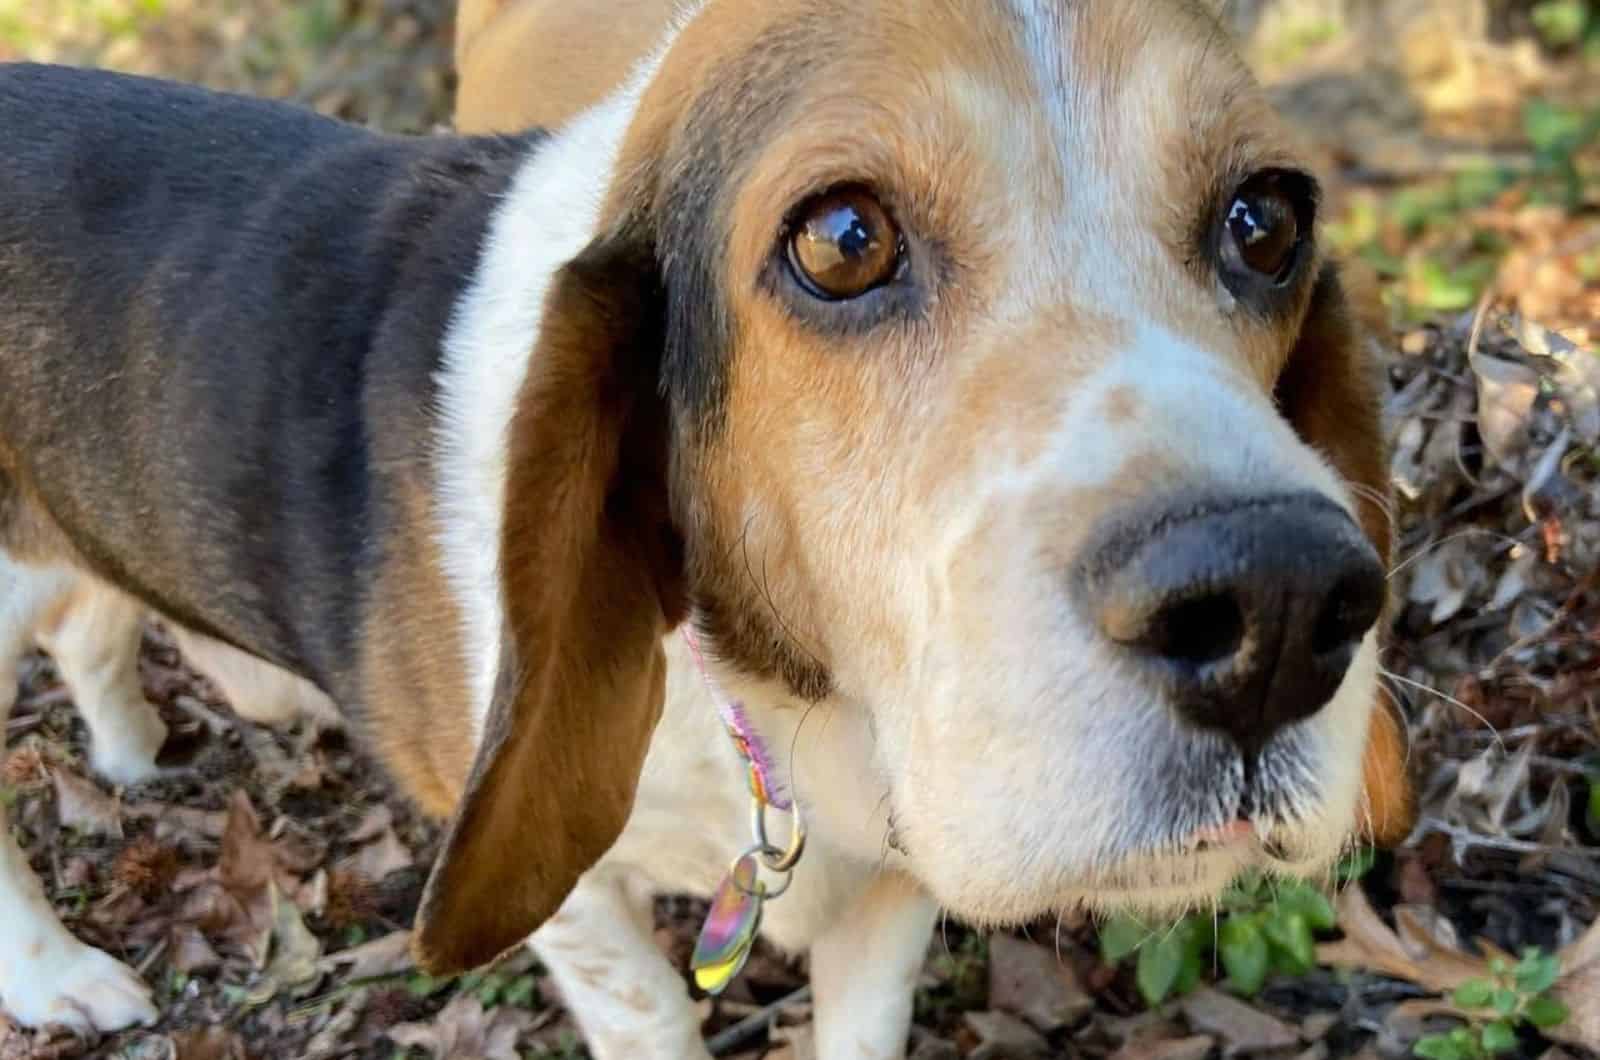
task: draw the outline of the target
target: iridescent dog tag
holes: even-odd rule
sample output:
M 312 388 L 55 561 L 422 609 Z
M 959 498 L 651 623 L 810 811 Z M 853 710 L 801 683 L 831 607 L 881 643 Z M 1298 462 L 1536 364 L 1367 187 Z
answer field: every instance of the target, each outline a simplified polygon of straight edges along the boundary
M 696 984 L 708 994 L 718 995 L 739 973 L 748 959 L 759 927 L 766 887 L 758 877 L 758 864 L 754 854 L 746 854 L 737 861 L 714 895 L 690 962 Z

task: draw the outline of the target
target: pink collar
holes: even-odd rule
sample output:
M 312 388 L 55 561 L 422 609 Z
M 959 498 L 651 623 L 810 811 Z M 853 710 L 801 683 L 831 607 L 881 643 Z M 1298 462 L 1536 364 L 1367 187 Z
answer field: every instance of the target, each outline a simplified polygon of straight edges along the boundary
M 749 956 L 761 924 L 763 905 L 786 892 L 805 845 L 805 823 L 800 809 L 782 789 L 764 743 L 739 702 L 728 697 L 712 676 L 692 627 L 686 623 L 682 634 L 736 749 L 745 764 L 751 799 L 751 842 L 735 860 L 714 895 L 690 961 L 696 984 L 709 994 L 718 994 L 739 974 Z M 768 806 L 791 812 L 790 837 L 785 847 L 774 846 L 768 839 L 765 816 Z M 774 889 L 763 876 L 763 871 L 782 880 Z
M 689 625 L 683 626 L 683 637 L 717 708 L 735 748 L 746 765 L 751 795 L 760 803 L 781 810 L 790 810 L 792 803 L 777 776 L 773 761 L 760 734 L 750 722 L 742 703 L 729 697 L 719 685 L 707 665 L 697 637 Z

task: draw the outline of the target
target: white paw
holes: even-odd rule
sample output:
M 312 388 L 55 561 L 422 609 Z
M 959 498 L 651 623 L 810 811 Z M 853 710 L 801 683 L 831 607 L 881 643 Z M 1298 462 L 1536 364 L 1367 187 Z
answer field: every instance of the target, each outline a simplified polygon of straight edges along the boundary
M 90 756 L 92 767 L 98 774 L 114 784 L 123 786 L 135 784 L 152 778 L 159 773 L 157 757 L 168 735 L 168 729 L 153 706 L 141 699 L 136 705 L 110 715 L 110 721 L 92 729 Z
M 131 968 L 103 952 L 72 940 L 70 947 L 61 947 L 56 955 L 0 954 L 0 967 L 10 973 L 0 984 L 0 1002 L 8 1014 L 26 1027 L 59 1024 L 78 1030 L 105 1033 L 155 1022 L 157 1015 L 150 989 Z

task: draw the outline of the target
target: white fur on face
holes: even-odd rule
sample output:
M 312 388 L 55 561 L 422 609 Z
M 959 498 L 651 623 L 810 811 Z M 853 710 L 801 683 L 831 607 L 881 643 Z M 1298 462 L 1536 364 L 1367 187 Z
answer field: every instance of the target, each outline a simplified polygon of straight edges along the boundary
M 1282 860 L 1289 871 L 1321 873 L 1338 853 L 1355 816 L 1367 722 L 1375 691 L 1376 644 L 1370 635 L 1330 705 L 1269 743 L 1250 793 L 1240 756 L 1226 738 L 1185 724 L 1129 662 L 1108 647 L 1067 598 L 1065 563 L 1087 526 L 1075 526 L 1074 498 L 1109 492 L 1133 503 L 1187 486 L 1243 496 L 1315 491 L 1353 509 L 1342 482 L 1275 412 L 1268 396 L 1233 371 L 1225 358 L 1192 349 L 1161 330 L 1144 328 L 1126 349 L 1108 351 L 1103 369 L 1076 383 L 1048 451 L 1026 466 L 992 467 L 959 478 L 947 523 L 957 528 L 954 547 L 929 550 L 932 569 L 903 571 L 894 584 L 922 625 L 915 665 L 886 680 L 872 681 L 870 667 L 848 662 L 850 702 L 832 709 L 868 712 L 877 744 L 868 771 L 881 773 L 912 868 L 943 904 L 979 921 L 1015 921 L 1080 903 L 1166 909 L 1213 897 L 1241 868 Z M 1247 815 L 1282 853 L 1270 858 L 1264 843 L 1239 843 L 1198 854 L 1198 835 Z M 1115 388 L 1133 395 L 1142 413 L 1123 425 L 1106 422 L 1105 395 Z M 1155 460 L 1166 477 L 1141 481 L 1136 469 Z M 931 597 L 919 595 L 919 584 L 939 587 Z
M 780 615 L 787 606 L 820 617 L 805 648 L 827 661 L 837 692 L 815 710 L 823 722 L 855 736 L 825 761 L 797 752 L 795 789 L 813 810 L 845 832 L 892 815 L 906 866 L 934 895 L 959 915 L 985 922 L 1016 921 L 1074 905 L 1129 906 L 1152 911 L 1213 899 L 1241 868 L 1269 865 L 1312 876 L 1328 869 L 1355 825 L 1365 733 L 1376 694 L 1376 643 L 1370 634 L 1334 698 L 1311 717 L 1279 733 L 1262 752 L 1253 781 L 1225 736 L 1199 730 L 1074 609 L 1066 581 L 1078 548 L 1101 521 L 1182 491 L 1241 497 L 1318 493 L 1354 515 L 1354 501 L 1334 468 L 1303 442 L 1275 407 L 1263 353 L 1286 354 L 1293 330 L 1251 320 L 1220 284 L 1198 280 L 1168 245 L 1172 210 L 1199 210 L 1205 189 L 1162 188 L 1163 145 L 1171 144 L 1177 104 L 1160 89 L 1166 55 L 1133 49 L 1126 94 L 1108 99 L 1099 86 L 1073 84 L 1071 20 L 1053 6 L 1017 1 L 1027 25 L 1018 61 L 1034 64 L 1041 105 L 1007 122 L 1008 99 L 980 78 L 942 79 L 943 105 L 973 116 L 970 140 L 996 160 L 991 185 L 941 193 L 1008 203 L 1011 215 L 982 227 L 983 247 L 969 256 L 998 263 L 999 280 L 977 312 L 940 318 L 945 327 L 916 351 L 928 368 L 905 388 L 935 394 L 981 372 L 1018 372 L 1044 381 L 1050 427 L 1013 424 L 1017 408 L 976 423 L 958 401 L 920 403 L 909 426 L 904 410 L 866 408 L 849 429 L 860 450 L 896 453 L 896 459 L 814 459 L 765 468 L 766 492 L 748 503 L 749 532 L 740 539 Z M 789 701 L 776 684 L 723 679 L 744 691 L 755 721 L 779 741 L 793 731 L 792 711 L 759 710 Z M 795 434 L 836 438 L 843 433 L 804 392 L 784 397 Z M 907 371 L 865 341 L 847 359 L 859 371 Z M 1205 833 L 1248 817 L 1258 836 L 1200 848 Z M 1044 113 L 1056 142 L 1053 157 L 1030 143 Z M 881 852 L 881 835 L 861 835 L 852 848 L 860 857 Z M 970 440 L 966 452 L 929 443 L 955 434 Z M 800 554 L 771 573 L 764 552 Z M 1106 412 L 1118 396 L 1136 412 L 1117 419 Z M 1038 321 L 1063 319 L 1058 335 L 1041 338 Z M 1030 199 L 1028 190 L 1061 187 L 1060 199 Z

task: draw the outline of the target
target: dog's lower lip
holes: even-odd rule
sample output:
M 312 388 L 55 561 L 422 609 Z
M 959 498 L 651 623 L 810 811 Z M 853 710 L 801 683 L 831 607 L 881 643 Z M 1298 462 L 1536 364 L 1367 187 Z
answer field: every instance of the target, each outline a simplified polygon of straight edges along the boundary
M 1192 837 L 1192 841 L 1199 849 L 1248 842 L 1258 837 L 1255 827 L 1249 820 L 1236 819 L 1226 824 L 1199 829 Z

